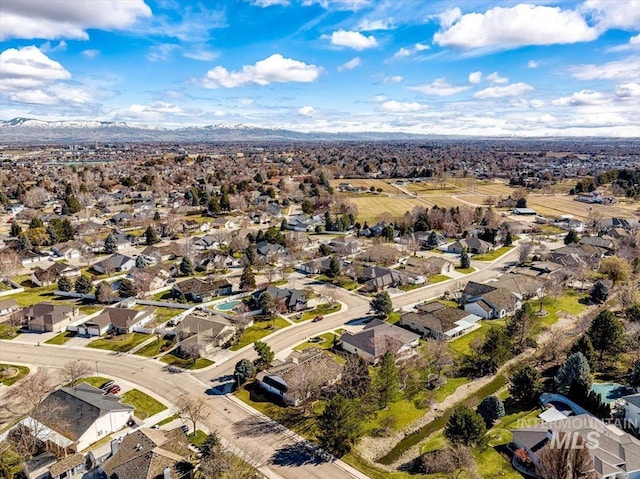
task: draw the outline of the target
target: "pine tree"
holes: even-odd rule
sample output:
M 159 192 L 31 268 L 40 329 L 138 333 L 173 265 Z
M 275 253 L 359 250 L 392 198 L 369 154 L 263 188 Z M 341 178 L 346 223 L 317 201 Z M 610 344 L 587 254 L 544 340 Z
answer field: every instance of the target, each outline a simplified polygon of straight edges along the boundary
M 194 270 L 194 266 L 192 261 L 189 257 L 185 256 L 184 256 L 181 261 L 179 265 L 179 270 L 180 272 L 183 276 L 187 276 L 193 274 Z
M 329 265 L 327 272 L 327 277 L 331 278 L 335 278 L 339 276 L 341 271 L 340 261 L 334 256 L 332 256 L 330 260 Z
M 444 432 L 445 437 L 453 444 L 462 444 L 468 446 L 474 446 L 483 442 L 486 431 L 486 427 L 484 419 L 478 414 L 466 406 L 461 405 L 456 408 L 446 424 Z
M 252 378 L 255 373 L 255 367 L 254 363 L 246 359 L 242 359 L 236 363 L 234 371 L 234 375 L 236 379 L 238 386 L 245 383 L 248 379 Z
M 578 235 L 575 230 L 570 230 L 567 234 L 564 239 L 564 244 L 567 245 L 578 243 L 580 239 Z
M 623 325 L 610 310 L 603 310 L 596 316 L 591 324 L 587 334 L 594 348 L 599 353 L 598 360 L 600 363 L 605 356 L 615 359 L 621 353 L 625 351 L 626 347 L 626 342 Z
M 557 387 L 560 392 L 567 392 L 571 387 L 575 383 L 584 385 L 588 389 L 591 384 L 591 372 L 589 364 L 585 357 L 579 352 L 570 355 L 565 362 L 559 369 L 555 377 L 555 382 Z
M 392 301 L 387 291 L 383 291 L 375 295 L 373 299 L 370 302 L 370 306 L 375 312 L 378 316 L 387 317 L 393 310 L 393 306 Z
M 74 288 L 77 293 L 82 294 L 89 294 L 93 287 L 90 277 L 85 275 L 81 275 L 76 279 Z
M 254 273 L 250 265 L 247 265 L 243 270 L 240 278 L 240 282 L 239 286 L 242 291 L 248 291 L 252 290 L 256 288 L 256 282 Z
M 380 408 L 387 408 L 389 403 L 396 400 L 399 388 L 399 372 L 395 363 L 393 354 L 388 351 L 382 357 L 379 371 L 374 384 L 374 390 L 379 403 Z
M 608 299 L 609 295 L 609 291 L 607 287 L 603 282 L 598 280 L 594 285 L 590 293 L 590 299 L 595 303 L 602 304 Z
M 492 396 L 484 398 L 477 408 L 477 413 L 481 415 L 485 421 L 487 427 L 491 427 L 496 421 L 505 415 L 504 403 L 496 396 Z
M 118 291 L 120 297 L 123 298 L 135 297 L 139 293 L 136 287 L 132 281 L 127 279 L 122 279 L 119 284 Z
M 318 437 L 321 446 L 329 452 L 337 456 L 341 456 L 349 452 L 363 432 L 361 417 L 354 401 L 345 398 L 338 394 L 328 401 L 323 412 L 318 419 L 317 424 L 319 431 Z
M 136 268 L 143 269 L 147 267 L 148 266 L 147 262 L 143 256 L 142 255 L 138 255 L 136 258 L 136 260 L 135 264 Z
M 59 291 L 67 292 L 71 291 L 73 289 L 73 285 L 69 278 L 65 276 L 61 276 L 59 280 L 57 286 Z
M 10 232 L 10 236 L 14 237 L 18 237 L 22 231 L 22 229 L 18 223 L 14 220 L 11 224 Z
M 110 254 L 116 253 L 118 249 L 118 246 L 115 238 L 113 234 L 109 234 L 105 239 L 104 244 L 104 249 L 105 253 Z
M 462 269 L 466 269 L 470 268 L 470 259 L 466 250 L 467 249 L 463 250 L 460 256 L 460 268 Z
M 253 347 L 258 355 L 258 359 L 254 360 L 254 364 L 258 370 L 264 369 L 270 366 L 273 361 L 275 355 L 272 350 L 268 344 L 262 341 L 255 341 Z
M 539 372 L 530 365 L 519 367 L 509 378 L 509 387 L 508 387 L 510 395 L 515 401 L 524 405 L 532 404 L 536 402 L 542 390 Z
M 157 243 L 160 241 L 157 234 L 156 230 L 150 224 L 145 231 L 146 244 L 148 245 L 152 245 Z

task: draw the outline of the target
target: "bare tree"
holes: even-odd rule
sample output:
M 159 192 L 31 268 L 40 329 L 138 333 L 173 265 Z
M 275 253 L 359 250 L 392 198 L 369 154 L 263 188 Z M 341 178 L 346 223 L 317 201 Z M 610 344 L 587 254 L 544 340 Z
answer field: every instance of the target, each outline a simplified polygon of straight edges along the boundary
M 435 339 L 428 339 L 424 348 L 424 354 L 428 362 L 437 375 L 437 379 L 439 379 L 444 369 L 452 365 L 453 365 L 453 360 L 447 344 L 443 341 Z
M 594 469 L 593 459 L 589 452 L 589 445 L 579 433 L 563 433 L 553 432 L 558 435 L 562 441 L 556 441 L 550 440 L 538 454 L 538 463 L 536 468 L 536 472 L 542 479 L 594 479 L 598 477 Z
M 20 269 L 22 265 L 21 266 L 20 258 L 16 251 L 6 248 L 0 251 L 0 278 L 10 278 L 16 275 Z
M 533 245 L 533 241 L 528 241 L 530 242 L 524 242 L 520 244 L 519 249 L 519 260 L 520 264 L 524 264 L 528 259 L 528 258 L 532 251 Z
M 176 404 L 177 408 L 177 412 L 180 417 L 193 423 L 193 432 L 197 431 L 197 423 L 206 420 L 209 416 L 210 413 L 207 409 L 206 401 L 203 397 L 181 396 Z
M 78 380 L 91 374 L 92 370 L 88 364 L 79 360 L 73 360 L 66 363 L 65 364 L 59 374 L 60 378 L 63 383 L 67 384 L 72 387 L 76 386 Z
M 287 377 L 287 381 L 290 387 L 287 393 L 292 397 L 297 399 L 298 403 L 303 409 L 303 414 L 307 414 L 312 403 L 319 399 L 320 391 L 326 380 L 326 376 L 321 369 L 312 367 L 297 367 L 290 372 Z
M 30 374 L 21 380 L 8 391 L 8 395 L 19 400 L 28 407 L 29 411 L 33 411 L 47 395 L 55 388 L 51 378 L 44 369 L 39 369 L 35 372 Z
M 266 277 L 269 283 L 271 283 L 275 277 L 277 270 L 276 266 L 275 266 L 271 264 L 267 264 L 264 268 L 264 274 Z

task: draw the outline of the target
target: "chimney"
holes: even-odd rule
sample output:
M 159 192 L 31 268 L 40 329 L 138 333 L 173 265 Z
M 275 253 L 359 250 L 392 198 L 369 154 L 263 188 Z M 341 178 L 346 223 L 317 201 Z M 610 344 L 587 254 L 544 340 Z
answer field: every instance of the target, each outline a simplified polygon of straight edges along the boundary
M 166 467 L 163 471 L 163 479 L 171 479 L 171 469 L 170 467 Z
M 119 442 L 117 439 L 111 441 L 111 456 L 113 456 L 118 452 L 119 446 Z

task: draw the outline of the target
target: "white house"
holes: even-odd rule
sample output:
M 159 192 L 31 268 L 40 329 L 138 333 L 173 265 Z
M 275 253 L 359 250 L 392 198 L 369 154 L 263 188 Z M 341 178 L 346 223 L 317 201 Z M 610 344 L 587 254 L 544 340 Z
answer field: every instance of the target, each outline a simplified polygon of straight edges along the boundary
M 629 395 L 621 398 L 621 402 L 624 409 L 625 415 L 625 420 L 631 425 L 637 429 L 640 429 L 640 393 Z
M 116 253 L 109 257 L 92 265 L 92 269 L 101 274 L 117 272 L 125 272 L 131 270 L 135 265 L 135 259 L 131 257 Z

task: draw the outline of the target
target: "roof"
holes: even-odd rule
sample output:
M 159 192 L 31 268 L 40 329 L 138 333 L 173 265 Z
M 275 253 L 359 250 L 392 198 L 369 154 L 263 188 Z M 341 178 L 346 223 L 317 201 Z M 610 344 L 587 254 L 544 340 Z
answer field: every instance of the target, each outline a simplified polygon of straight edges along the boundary
M 18 303 L 13 299 L 6 299 L 4 300 L 0 300 L 0 310 L 9 309 L 19 307 Z
M 214 281 L 208 281 L 195 278 L 191 278 L 184 281 L 180 282 L 174 284 L 173 289 L 185 294 L 199 295 L 207 293 L 212 293 L 222 288 L 227 288 L 232 285 L 226 279 L 222 279 Z
M 185 460 L 192 454 L 189 448 L 189 443 L 184 433 L 179 429 L 166 432 L 160 430 L 143 428 L 133 432 L 124 437 L 118 445 L 117 452 L 102 465 L 102 469 L 109 475 L 116 475 L 121 478 L 132 479 L 154 479 L 163 477 L 163 473 L 166 468 L 172 468 L 172 477 L 180 478 L 189 470 L 194 467 Z
M 501 288 L 496 288 L 496 289 L 485 294 L 481 298 L 492 306 L 497 309 L 502 309 L 511 310 L 515 309 L 518 299 L 512 292 L 507 289 Z
M 111 324 L 120 329 L 127 329 L 145 317 L 151 314 L 155 311 L 155 308 L 151 307 L 140 310 L 125 308 L 106 308 L 98 315 L 91 319 L 88 323 L 94 323 L 102 327 Z
M 509 291 L 522 297 L 531 296 L 535 295 L 544 284 L 542 280 L 534 277 L 515 273 L 507 273 L 499 278 L 497 281 L 490 283 L 495 287 L 509 290 Z
M 479 297 L 487 293 L 496 289 L 496 287 L 488 284 L 478 283 L 473 281 L 469 281 L 465 286 L 463 290 L 463 295 L 470 297 Z
M 134 259 L 128 256 L 116 253 L 111 256 L 105 259 L 94 264 L 93 267 L 97 266 L 105 268 L 119 268 L 128 263 L 134 261 Z
M 65 472 L 71 469 L 80 465 L 84 464 L 86 460 L 82 454 L 74 454 L 62 459 L 54 464 L 48 469 L 52 477 L 56 477 Z
M 206 334 L 211 337 L 215 338 L 227 327 L 231 325 L 230 321 L 223 317 L 218 315 L 209 315 L 205 316 L 193 313 L 187 316 L 176 326 L 175 331 L 184 335 Z
M 69 439 L 76 441 L 94 424 L 97 419 L 113 411 L 134 411 L 133 407 L 121 403 L 118 397 L 111 395 L 105 395 L 103 391 L 85 383 L 80 383 L 74 387 L 63 387 L 50 393 L 40 404 L 30 416 L 36 420 Z M 51 411 L 57 411 L 54 418 L 50 413 Z
M 22 312 L 23 317 L 34 318 L 29 321 L 34 321 L 49 325 L 57 324 L 78 313 L 78 308 L 66 305 L 59 305 L 47 303 L 39 303 L 23 309 Z
M 344 332 L 341 338 L 342 342 L 349 344 L 358 349 L 366 352 L 376 358 L 380 357 L 388 351 L 395 354 L 404 346 L 419 339 L 418 335 L 397 326 L 375 319 L 365 326 L 361 332 L 356 333 Z

